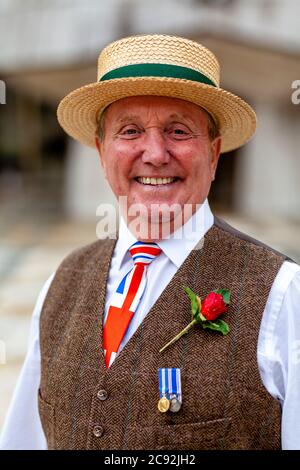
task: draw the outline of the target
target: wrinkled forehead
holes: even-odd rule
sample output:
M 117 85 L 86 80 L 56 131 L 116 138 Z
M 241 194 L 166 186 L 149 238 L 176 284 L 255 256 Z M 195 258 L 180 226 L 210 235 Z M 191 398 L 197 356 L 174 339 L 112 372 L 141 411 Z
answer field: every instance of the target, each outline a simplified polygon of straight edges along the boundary
M 107 120 L 111 122 L 115 120 L 122 120 L 127 116 L 131 116 L 137 118 L 145 119 L 152 115 L 155 115 L 162 119 L 166 117 L 174 116 L 183 117 L 200 122 L 206 123 L 208 114 L 206 110 L 195 104 L 178 98 L 157 96 L 135 96 L 123 98 L 114 102 L 107 107 L 102 114 L 102 116 L 105 114 Z

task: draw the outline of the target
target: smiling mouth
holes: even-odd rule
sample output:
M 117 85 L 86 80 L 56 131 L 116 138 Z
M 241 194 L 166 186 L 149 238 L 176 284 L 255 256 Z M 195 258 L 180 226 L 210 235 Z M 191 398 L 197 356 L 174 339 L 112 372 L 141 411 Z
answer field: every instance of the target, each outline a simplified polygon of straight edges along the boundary
M 154 186 L 159 185 L 167 185 L 175 182 L 179 180 L 181 178 L 177 177 L 166 177 L 162 178 L 144 177 L 136 177 L 135 180 L 136 181 L 141 184 L 146 185 L 150 185 Z

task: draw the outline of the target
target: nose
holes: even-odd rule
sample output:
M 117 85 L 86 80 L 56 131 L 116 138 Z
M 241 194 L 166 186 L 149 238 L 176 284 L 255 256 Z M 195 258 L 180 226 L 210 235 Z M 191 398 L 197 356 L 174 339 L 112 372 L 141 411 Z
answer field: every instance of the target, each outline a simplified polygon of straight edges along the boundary
M 165 140 L 164 136 L 160 129 L 155 127 L 150 127 L 152 128 L 147 128 L 147 132 L 145 132 L 144 145 L 142 160 L 145 163 L 150 163 L 157 167 L 164 165 L 168 163 L 170 159 L 170 155 L 167 148 L 167 144 Z

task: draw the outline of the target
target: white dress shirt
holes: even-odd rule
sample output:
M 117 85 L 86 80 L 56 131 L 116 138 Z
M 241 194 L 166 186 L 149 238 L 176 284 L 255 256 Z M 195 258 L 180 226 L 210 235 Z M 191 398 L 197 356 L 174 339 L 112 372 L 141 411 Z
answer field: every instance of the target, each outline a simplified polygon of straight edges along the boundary
M 300 449 L 300 280 L 300 265 L 285 261 L 281 267 L 274 281 L 264 310 L 258 339 L 257 354 L 258 365 L 262 381 L 268 392 L 282 404 L 282 449 Z M 14 392 L 0 439 L 0 449 L 47 449 L 47 445 L 39 417 L 37 401 L 40 373 L 39 316 L 49 287 L 53 279 L 54 273 L 47 281 L 39 294 L 32 318 L 28 352 Z M 120 346 L 120 351 L 134 333 L 162 292 L 191 251 L 213 224 L 213 216 L 206 201 L 184 226 L 183 238 L 178 236 L 178 230 L 173 237 L 158 242 L 163 253 L 148 266 L 147 286 L 143 296 Z M 122 219 L 121 220 L 118 239 L 114 251 L 109 272 L 105 310 L 106 316 L 110 300 L 121 280 L 133 265 L 128 249 L 136 240 Z M 197 219 L 197 231 L 193 230 Z

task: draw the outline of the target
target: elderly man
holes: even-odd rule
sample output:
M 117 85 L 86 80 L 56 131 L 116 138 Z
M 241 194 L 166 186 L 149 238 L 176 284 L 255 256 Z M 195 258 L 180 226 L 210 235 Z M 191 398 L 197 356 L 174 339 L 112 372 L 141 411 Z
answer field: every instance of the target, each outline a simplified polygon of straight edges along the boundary
M 59 104 L 58 117 L 63 128 L 82 143 L 97 147 L 104 173 L 117 198 L 127 198 L 117 240 L 100 240 L 71 254 L 45 284 L 34 311 L 30 347 L 2 435 L 2 448 L 97 449 L 300 449 L 300 377 L 297 347 L 299 340 L 300 267 L 281 254 L 236 230 L 212 215 L 206 198 L 215 175 L 220 152 L 242 146 L 255 131 L 255 112 L 243 100 L 219 87 L 219 65 L 213 54 L 198 43 L 177 37 L 155 35 L 125 38 L 108 46 L 99 57 L 98 82 L 74 91 Z M 191 322 L 191 307 L 194 327 L 176 341 L 167 344 Z M 138 225 L 132 208 L 136 204 L 142 208 Z

